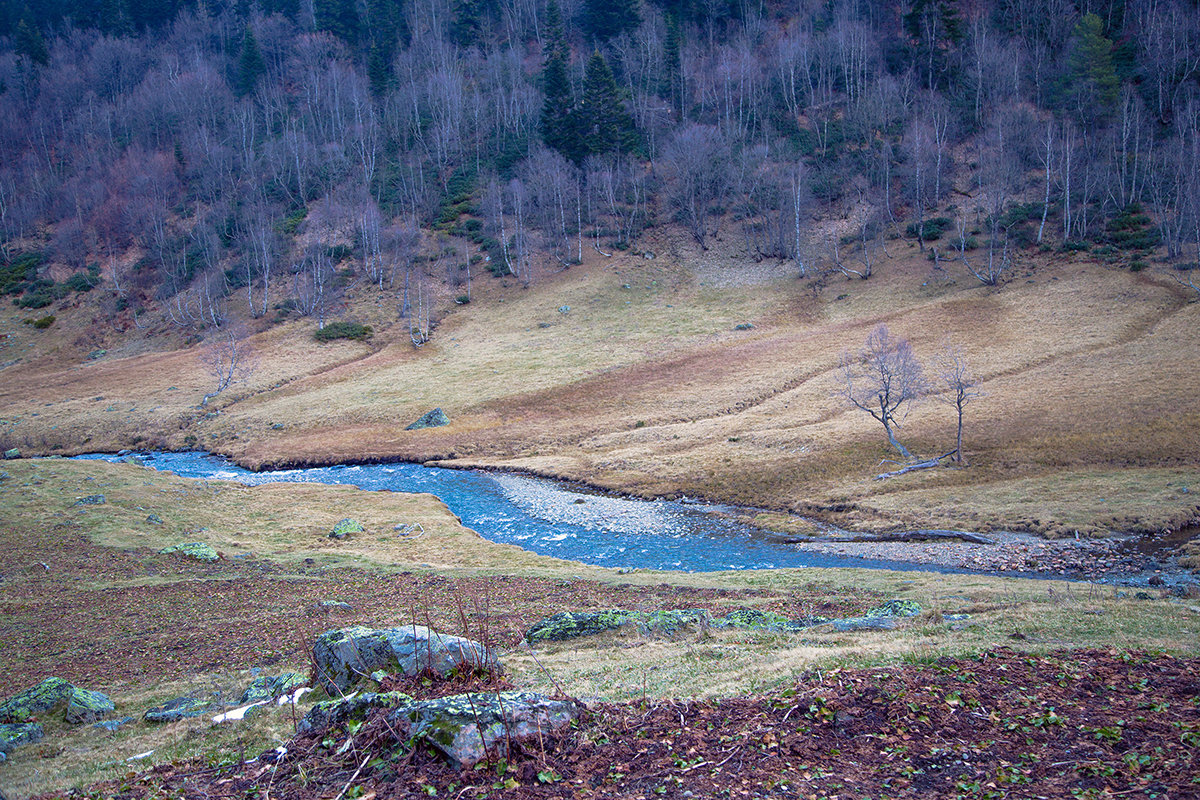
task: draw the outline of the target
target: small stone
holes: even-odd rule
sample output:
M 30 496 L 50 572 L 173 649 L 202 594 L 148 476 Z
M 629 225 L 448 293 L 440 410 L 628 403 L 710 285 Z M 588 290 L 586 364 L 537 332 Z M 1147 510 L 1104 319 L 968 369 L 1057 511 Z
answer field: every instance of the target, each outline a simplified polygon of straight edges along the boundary
M 101 721 L 92 725 L 92 729 L 114 732 L 124 725 L 134 721 L 134 718 L 128 716 L 118 719 Z
M 171 700 L 160 706 L 150 709 L 143 715 L 143 719 L 148 722 L 164 723 L 177 721 L 187 718 L 199 716 L 209 708 L 209 702 L 186 696 Z
M 145 520 L 147 524 L 159 525 L 163 525 L 164 521 L 158 515 L 154 514 L 149 514 Z
M 562 305 L 557 309 L 560 314 L 566 314 L 570 313 L 571 309 L 570 305 Z
M 96 494 L 83 497 L 77 498 L 74 504 L 75 506 L 96 505 L 106 504 L 106 497 L 102 494 Z

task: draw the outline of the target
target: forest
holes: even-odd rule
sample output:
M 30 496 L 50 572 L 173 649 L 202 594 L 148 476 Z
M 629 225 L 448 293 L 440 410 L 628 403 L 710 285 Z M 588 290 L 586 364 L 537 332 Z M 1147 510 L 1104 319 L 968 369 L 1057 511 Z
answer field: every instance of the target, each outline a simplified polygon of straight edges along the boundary
M 105 281 L 116 313 L 153 312 L 183 328 L 220 327 L 227 316 L 312 315 L 323 325 L 339 289 L 351 276 L 393 291 L 418 343 L 429 332 L 425 280 L 447 281 L 469 303 L 472 271 L 533 281 L 538 265 L 570 265 L 594 250 L 626 249 L 648 228 L 675 223 L 703 245 L 720 236 L 756 258 L 792 260 L 801 276 L 834 272 L 865 278 L 890 237 L 918 241 L 935 267 L 955 260 L 982 284 L 1001 285 L 1020 251 L 1091 251 L 1136 271 L 1154 264 L 1192 286 L 1200 248 L 1200 8 L 1194 0 L 907 0 L 799 0 L 798 5 L 744 0 L 217 0 L 50 2 L 0 2 L 0 283 L 16 304 L 32 310 Z

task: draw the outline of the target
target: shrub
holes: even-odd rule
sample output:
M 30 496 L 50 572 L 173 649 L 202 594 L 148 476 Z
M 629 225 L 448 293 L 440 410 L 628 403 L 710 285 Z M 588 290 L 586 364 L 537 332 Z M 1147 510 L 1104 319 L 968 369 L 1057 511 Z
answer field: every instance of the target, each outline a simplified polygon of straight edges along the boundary
M 1139 272 L 1145 269 L 1148 265 L 1145 261 L 1141 260 L 1135 260 L 1130 263 L 1129 267 L 1131 272 Z
M 18 299 L 14 300 L 14 304 L 21 308 L 32 309 L 36 309 L 45 307 L 51 304 L 54 299 L 51 293 L 48 289 L 41 289 L 31 292 L 26 292 L 23 296 Z
M 934 241 L 940 239 L 943 234 L 952 227 L 952 221 L 945 217 L 936 217 L 924 221 L 918 230 L 918 223 L 910 223 L 905 230 L 908 237 L 916 238 L 920 232 L 920 238 L 924 241 Z
M 369 326 L 347 321 L 336 321 L 328 324 L 314 332 L 315 339 L 320 342 L 327 342 L 339 339 L 365 340 L 371 337 L 374 330 Z
M 306 207 L 301 207 L 279 222 L 276 227 L 279 232 L 288 235 L 295 235 L 301 225 L 306 218 L 308 212 Z
M 20 293 L 22 284 L 36 281 L 38 269 L 45 259 L 41 252 L 31 251 L 16 256 L 11 260 L 0 267 L 0 291 L 7 293 Z
M 42 330 L 50 327 L 55 322 L 56 318 L 54 315 L 47 315 L 37 319 L 32 322 L 33 327 L 36 329 Z
M 78 272 L 71 275 L 63 284 L 66 288 L 79 293 L 89 292 L 98 284 L 98 274 Z

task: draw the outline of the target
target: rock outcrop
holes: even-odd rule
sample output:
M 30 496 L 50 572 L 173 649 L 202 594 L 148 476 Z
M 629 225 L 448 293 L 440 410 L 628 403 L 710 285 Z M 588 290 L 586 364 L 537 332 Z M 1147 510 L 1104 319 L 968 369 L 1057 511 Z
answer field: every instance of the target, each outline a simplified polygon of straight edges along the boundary
M 317 680 L 330 696 L 344 694 L 361 680 L 380 670 L 394 674 L 413 675 L 428 670 L 445 676 L 455 670 L 496 669 L 499 665 L 483 645 L 464 638 L 440 633 L 418 624 L 377 630 L 359 626 L 325 632 L 315 641 L 312 653 Z

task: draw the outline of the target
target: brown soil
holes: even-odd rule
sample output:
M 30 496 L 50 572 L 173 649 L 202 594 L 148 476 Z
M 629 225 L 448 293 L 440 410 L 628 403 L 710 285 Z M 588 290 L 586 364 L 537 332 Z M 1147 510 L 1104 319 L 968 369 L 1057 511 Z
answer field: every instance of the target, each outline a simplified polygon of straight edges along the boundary
M 868 669 L 842 669 L 807 675 L 792 687 L 764 696 L 705 701 L 659 700 L 593 706 L 580 724 L 564 736 L 526 746 L 506 762 L 466 772 L 452 770 L 419 744 L 414 748 L 379 715 L 351 734 L 341 730 L 292 742 L 283 758 L 271 753 L 221 770 L 197 762 L 160 767 L 134 780 L 105 784 L 73 797 L 149 798 L 153 797 L 310 799 L 340 797 L 375 798 L 775 797 L 784 798 L 951 797 L 955 798 L 1114 797 L 1200 798 L 1200 677 L 1200 660 L 1136 652 L 1073 651 L 1035 657 L 1001 647 L 975 657 Z M 350 734 L 355 742 L 336 756 Z
M 419 573 L 382 574 L 368 570 L 306 566 L 285 573 L 280 565 L 264 560 L 241 559 L 205 565 L 182 557 L 141 550 L 126 552 L 94 546 L 67 524 L 26 531 L 21 546 L 20 571 L 0 576 L 0 697 L 12 695 L 52 674 L 85 686 L 113 686 L 153 679 L 308 661 L 307 649 L 315 636 L 331 628 L 353 624 L 392 625 L 410 621 L 489 640 L 505 648 L 515 645 L 533 623 L 557 611 L 614 608 L 641 610 L 684 607 L 705 608 L 719 615 L 746 604 L 794 617 L 815 614 L 830 617 L 859 613 L 882 599 L 878 593 L 839 588 L 837 600 L 829 599 L 829 587 L 809 587 L 811 591 L 730 590 L 667 585 L 651 586 L 509 576 L 447 576 Z M 350 603 L 352 611 L 321 610 L 321 600 Z M 119 585 L 147 580 L 156 582 L 143 585 Z

